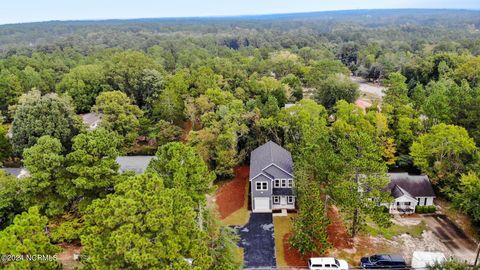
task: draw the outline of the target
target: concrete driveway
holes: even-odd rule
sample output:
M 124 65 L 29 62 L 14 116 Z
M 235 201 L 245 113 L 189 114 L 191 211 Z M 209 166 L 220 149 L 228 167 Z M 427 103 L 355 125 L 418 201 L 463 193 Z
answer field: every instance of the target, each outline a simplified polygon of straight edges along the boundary
M 452 255 L 458 258 L 461 258 L 465 260 L 472 261 L 475 257 L 477 245 L 470 237 L 466 235 L 464 231 L 445 215 L 443 214 L 433 214 L 429 215 L 424 215 L 424 219 L 428 227 L 440 240 L 448 249 L 452 253 L 447 255 Z
M 245 226 L 237 226 L 236 228 L 241 239 L 239 245 L 240 247 L 244 248 L 244 268 L 272 268 L 276 267 L 275 247 L 274 234 L 274 229 L 272 215 L 271 213 L 251 213 L 249 221 Z

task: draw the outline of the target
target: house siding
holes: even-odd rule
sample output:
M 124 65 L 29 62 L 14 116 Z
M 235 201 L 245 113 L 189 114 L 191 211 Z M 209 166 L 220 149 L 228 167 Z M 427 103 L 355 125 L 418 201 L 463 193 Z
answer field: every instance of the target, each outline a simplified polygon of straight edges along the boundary
M 274 179 L 284 180 L 293 180 L 293 161 L 289 152 L 273 142 L 270 141 L 254 150 L 250 158 L 250 191 L 252 211 L 255 212 L 270 212 L 274 209 L 294 209 L 296 204 L 287 205 L 287 203 L 275 204 L 273 202 Z M 275 188 L 276 190 L 275 196 L 281 196 L 284 203 L 288 196 L 293 197 L 295 202 L 295 198 L 292 188 L 287 187 L 279 188 Z M 257 184 L 261 182 L 265 183 L 261 186 L 266 185 L 265 189 L 257 189 Z M 259 208 L 255 203 L 260 204 Z M 266 208 L 268 204 L 269 209 Z
M 420 199 L 420 204 L 417 205 L 424 206 L 430 206 L 434 204 L 434 198 L 436 197 L 416 197 L 417 200 Z M 426 205 L 425 202 L 425 198 L 426 200 Z
M 259 175 L 251 181 L 251 192 L 252 198 L 255 197 L 271 197 L 272 193 L 272 180 L 267 177 L 263 175 Z M 257 190 L 256 188 L 257 182 L 267 182 L 267 190 Z

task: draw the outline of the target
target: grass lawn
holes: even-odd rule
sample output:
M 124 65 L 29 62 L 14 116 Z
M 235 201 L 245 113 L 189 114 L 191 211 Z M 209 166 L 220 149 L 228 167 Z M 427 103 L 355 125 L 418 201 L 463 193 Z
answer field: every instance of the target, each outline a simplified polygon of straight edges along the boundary
M 285 254 L 283 240 L 286 235 L 291 232 L 293 228 L 292 229 L 291 215 L 287 216 L 273 216 L 274 230 L 275 238 L 276 260 L 278 267 L 288 267 L 285 258 Z
M 221 221 L 226 225 L 232 226 L 235 225 L 244 225 L 248 222 L 250 214 L 248 210 L 247 211 L 247 206 L 243 207 L 244 208 L 239 209 Z
M 238 261 L 244 262 L 244 249 L 239 247 L 237 247 L 235 255 Z
M 367 224 L 365 229 L 365 233 L 375 237 L 380 235 L 389 240 L 392 240 L 394 236 L 397 236 L 403 234 L 409 234 L 413 237 L 417 238 L 421 237 L 421 235 L 426 228 L 426 223 L 423 221 L 416 225 L 402 226 L 397 224 L 393 224 L 387 228 L 382 228 L 374 224 L 371 220 L 367 220 Z

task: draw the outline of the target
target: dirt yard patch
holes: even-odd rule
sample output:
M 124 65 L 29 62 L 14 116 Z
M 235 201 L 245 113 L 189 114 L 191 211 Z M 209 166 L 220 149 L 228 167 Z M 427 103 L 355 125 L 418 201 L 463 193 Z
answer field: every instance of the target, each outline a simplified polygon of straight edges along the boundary
M 475 257 L 477 245 L 474 240 L 470 237 L 454 222 L 447 216 L 443 214 L 428 214 L 423 217 L 428 226 L 429 229 L 441 244 L 437 246 L 447 254 L 451 255 L 462 261 L 466 261 L 473 263 Z
M 74 254 L 80 254 L 81 252 L 82 247 L 78 245 L 71 244 L 65 243 L 64 243 L 56 245 L 63 249 L 62 253 L 57 254 L 58 258 L 58 261 L 62 264 L 64 269 L 74 269 L 75 267 L 79 267 L 82 265 L 81 264 L 78 260 L 74 260 Z
M 386 88 L 377 83 L 371 83 L 360 77 L 351 76 L 350 79 L 351 81 L 355 82 L 359 85 L 359 89 L 361 93 L 371 94 L 379 97 L 381 98 L 386 94 L 383 92 Z
M 353 239 L 349 235 L 340 215 L 337 208 L 335 206 L 331 206 L 328 211 L 327 214 L 331 222 L 331 223 L 327 228 L 328 237 L 329 241 L 335 249 L 351 249 L 353 246 Z
M 189 120 L 182 123 L 181 126 L 183 129 L 182 135 L 180 137 L 180 141 L 185 143 L 188 139 L 188 136 L 190 132 L 191 131 L 193 126 L 192 121 Z
M 241 166 L 235 168 L 235 178 L 221 184 L 217 190 L 214 200 L 216 203 L 220 217 L 225 224 L 230 225 L 243 225 L 247 223 L 249 218 L 248 205 L 248 186 L 249 166 Z
M 474 239 L 479 239 L 480 235 L 479 236 L 480 229 L 473 224 L 471 218 L 463 213 L 460 212 L 456 209 L 449 203 L 445 200 L 441 198 L 435 198 L 435 204 L 437 205 L 437 209 L 439 210 L 447 216 L 448 216 L 450 220 L 454 220 L 457 225 L 462 228 L 468 236 Z
M 331 255 L 347 260 L 351 266 L 357 266 L 361 257 L 379 253 L 386 253 L 402 255 L 406 259 L 407 264 L 411 263 L 411 257 L 414 251 L 438 251 L 443 253 L 447 256 L 452 256 L 462 261 L 466 261 L 473 263 L 476 245 L 474 241 L 459 227 L 445 215 L 441 214 L 428 214 L 424 215 L 416 215 L 405 217 L 396 216 L 392 219 L 393 225 L 389 228 L 379 228 L 371 224 L 367 225 L 365 232 L 355 238 L 353 248 L 337 247 L 332 251 Z

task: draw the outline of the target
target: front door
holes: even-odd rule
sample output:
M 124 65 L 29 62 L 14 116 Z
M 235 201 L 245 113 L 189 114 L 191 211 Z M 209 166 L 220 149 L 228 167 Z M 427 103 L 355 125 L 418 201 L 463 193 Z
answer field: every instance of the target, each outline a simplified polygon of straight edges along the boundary
M 287 197 L 285 196 L 280 196 L 280 204 L 282 205 L 286 205 L 287 203 Z

